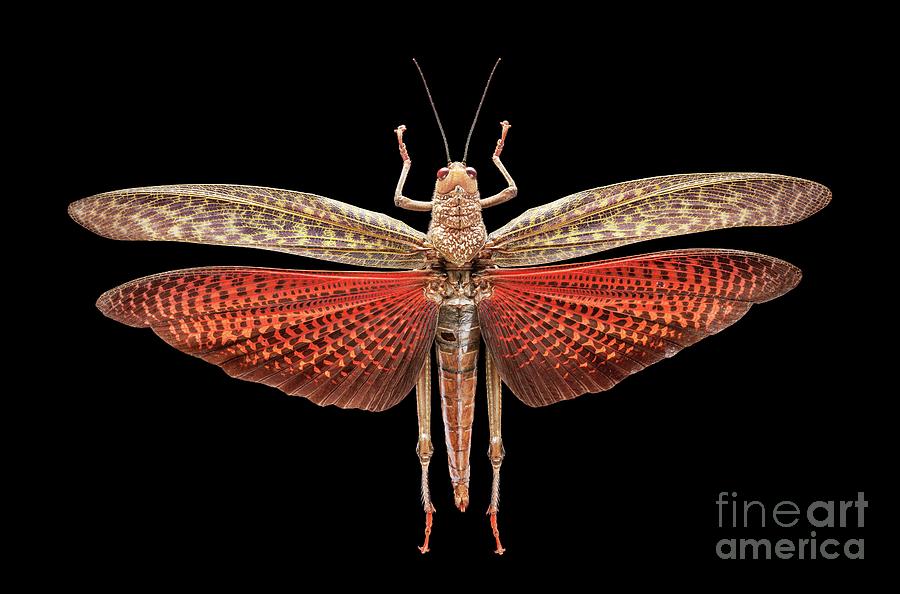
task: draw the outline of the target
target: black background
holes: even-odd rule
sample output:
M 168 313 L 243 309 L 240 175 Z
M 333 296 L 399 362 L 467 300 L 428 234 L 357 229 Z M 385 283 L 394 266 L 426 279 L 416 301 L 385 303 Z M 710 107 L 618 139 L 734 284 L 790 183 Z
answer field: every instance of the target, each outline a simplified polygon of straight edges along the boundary
M 497 21 L 471 38 L 448 26 L 426 42 L 415 41 L 400 22 L 359 33 L 337 26 L 280 22 L 278 14 L 244 24 L 237 14 L 226 28 L 171 19 L 129 21 L 114 28 L 78 29 L 44 67 L 55 93 L 39 124 L 49 137 L 40 159 L 53 171 L 41 179 L 62 250 L 55 255 L 62 276 L 68 349 L 58 365 L 40 367 L 42 384 L 64 377 L 62 393 L 42 393 L 39 401 L 62 420 L 50 458 L 53 491 L 40 494 L 57 519 L 53 548 L 83 558 L 76 571 L 120 570 L 133 577 L 166 576 L 171 570 L 232 571 L 260 560 L 290 572 L 331 560 L 385 559 L 396 565 L 471 562 L 549 564 L 574 559 L 599 567 L 670 560 L 687 567 L 716 561 L 716 496 L 721 490 L 764 501 L 870 498 L 869 525 L 879 517 L 872 480 L 879 463 L 872 353 L 861 255 L 868 238 L 856 217 L 871 195 L 861 182 L 866 146 L 859 123 L 868 110 L 847 42 L 809 23 L 760 22 L 684 31 L 639 32 L 629 21 L 572 31 L 548 24 L 538 35 Z M 427 200 L 444 150 L 413 63 L 416 56 L 426 72 L 456 159 L 495 57 L 503 57 L 471 144 L 469 163 L 479 169 L 482 194 L 504 187 L 489 159 L 502 118 L 513 123 L 503 161 L 520 187 L 519 198 L 484 213 L 490 231 L 528 208 L 580 190 L 643 176 L 700 171 L 766 171 L 813 179 L 832 188 L 835 201 L 816 216 L 790 227 L 739 229 L 652 241 L 611 251 L 609 257 L 676 248 L 713 247 L 758 251 L 788 260 L 803 269 L 805 279 L 793 293 L 755 308 L 735 326 L 603 393 L 542 409 L 530 409 L 504 391 L 501 530 L 508 554 L 496 560 L 485 511 L 491 488 L 483 391 L 476 412 L 470 511 L 462 515 L 453 507 L 441 438 L 436 438 L 431 484 L 437 510 L 431 555 L 418 555 L 422 531 L 414 397 L 381 414 L 323 408 L 263 386 L 233 380 L 215 367 L 177 352 L 149 333 L 105 319 L 92 305 L 101 292 L 139 276 L 193 266 L 232 265 L 335 269 L 341 266 L 257 250 L 165 243 L 113 242 L 91 234 L 66 218 L 65 205 L 83 196 L 125 187 L 194 182 L 252 184 L 303 190 L 390 214 L 424 231 L 428 215 L 395 209 L 391 196 L 401 164 L 392 130 L 404 122 L 413 166 L 405 194 Z M 862 535 L 848 528 L 838 538 Z M 432 432 L 443 433 L 437 414 Z

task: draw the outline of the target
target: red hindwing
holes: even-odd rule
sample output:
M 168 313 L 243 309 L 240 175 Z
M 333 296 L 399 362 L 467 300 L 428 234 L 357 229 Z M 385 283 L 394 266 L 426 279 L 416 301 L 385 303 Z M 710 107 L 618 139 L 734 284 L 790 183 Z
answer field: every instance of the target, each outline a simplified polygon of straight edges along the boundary
M 433 274 L 425 271 L 395 272 L 326 272 L 230 267 L 210 267 L 169 272 L 132 281 L 102 294 L 96 305 L 106 316 L 131 326 L 148 327 L 174 347 L 222 367 L 231 376 L 276 387 L 289 394 L 303 396 L 318 404 L 381 411 L 398 403 L 412 389 L 432 342 L 436 323 L 437 305 L 424 297 L 423 287 Z
M 479 302 L 478 312 L 483 334 L 505 383 L 526 405 L 539 406 L 609 389 L 623 379 L 738 321 L 754 304 L 773 299 L 792 289 L 800 281 L 800 270 L 782 260 L 754 253 L 720 250 L 680 250 L 598 262 L 522 269 L 487 269 L 481 276 L 494 286 L 492 296 Z

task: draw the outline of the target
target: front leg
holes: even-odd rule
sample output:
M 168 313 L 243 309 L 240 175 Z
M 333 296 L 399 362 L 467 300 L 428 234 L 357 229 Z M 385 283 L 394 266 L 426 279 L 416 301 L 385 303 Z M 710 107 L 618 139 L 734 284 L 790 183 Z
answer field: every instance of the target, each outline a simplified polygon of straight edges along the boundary
M 431 211 L 432 207 L 431 202 L 417 201 L 406 197 L 402 194 L 406 179 L 411 166 L 411 161 L 408 154 L 407 149 L 402 137 L 406 129 L 405 125 L 400 125 L 395 131 L 398 141 L 400 154 L 403 161 L 403 167 L 401 173 L 395 192 L 394 201 L 396 206 L 406 209 L 416 211 Z
M 480 200 L 481 207 L 484 208 L 490 207 L 510 200 L 517 195 L 517 188 L 512 178 L 500 160 L 500 155 L 505 145 L 505 140 L 508 130 L 511 126 L 508 121 L 501 121 L 502 128 L 501 137 L 498 141 L 492 160 L 503 176 L 508 184 L 507 188 L 496 194 L 487 198 Z

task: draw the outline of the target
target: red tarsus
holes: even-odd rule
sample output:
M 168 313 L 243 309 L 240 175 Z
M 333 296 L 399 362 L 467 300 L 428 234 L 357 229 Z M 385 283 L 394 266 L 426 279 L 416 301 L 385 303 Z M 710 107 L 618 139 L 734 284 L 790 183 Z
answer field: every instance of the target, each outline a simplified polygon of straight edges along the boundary
M 432 524 L 432 513 L 430 510 L 426 515 L 425 539 L 422 546 L 418 547 L 421 553 L 424 554 L 430 551 L 428 544 L 431 532 Z
M 499 530 L 497 524 L 497 519 L 496 512 L 492 512 L 490 515 L 490 521 L 494 537 L 495 537 L 497 548 L 494 552 L 499 555 L 504 555 L 505 550 L 502 546 L 500 539 Z
M 508 121 L 505 120 L 501 122 L 502 129 L 501 138 L 497 141 L 497 145 L 493 157 L 499 157 L 504 147 L 506 135 L 508 130 L 511 126 Z
M 401 125 L 396 129 L 394 131 L 397 136 L 401 157 L 404 162 L 410 161 L 406 146 L 402 138 L 404 133 L 406 129 L 406 125 Z

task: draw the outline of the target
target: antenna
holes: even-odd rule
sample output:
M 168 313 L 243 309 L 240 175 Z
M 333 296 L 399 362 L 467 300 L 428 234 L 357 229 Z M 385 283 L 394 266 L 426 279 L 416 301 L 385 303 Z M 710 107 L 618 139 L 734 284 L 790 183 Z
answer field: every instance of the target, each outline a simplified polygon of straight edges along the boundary
M 429 89 L 423 72 L 417 61 L 413 57 L 413 61 L 419 73 L 426 91 L 427 95 L 435 116 L 444 144 L 448 162 L 449 164 L 451 161 L 449 147 L 445 133 L 435 105 Z
M 462 162 L 465 163 L 471 138 L 474 130 L 491 81 L 495 71 L 502 58 L 498 58 L 489 76 L 482 96 L 477 108 L 474 119 L 467 138 L 464 151 Z

